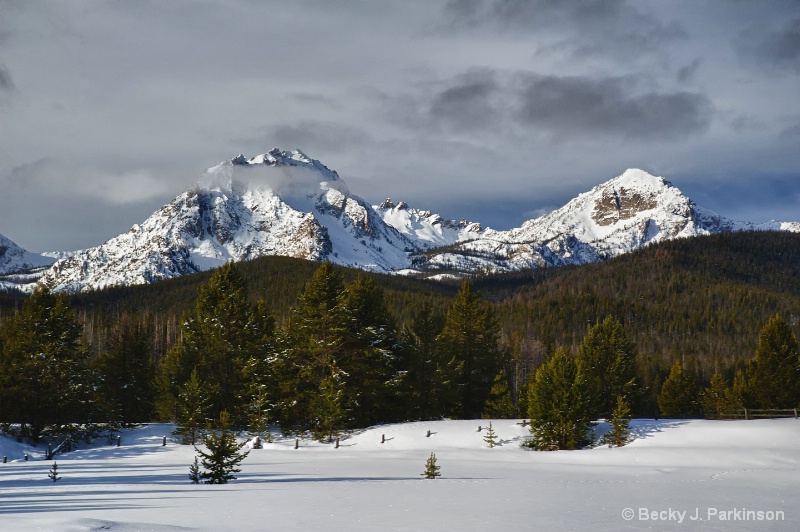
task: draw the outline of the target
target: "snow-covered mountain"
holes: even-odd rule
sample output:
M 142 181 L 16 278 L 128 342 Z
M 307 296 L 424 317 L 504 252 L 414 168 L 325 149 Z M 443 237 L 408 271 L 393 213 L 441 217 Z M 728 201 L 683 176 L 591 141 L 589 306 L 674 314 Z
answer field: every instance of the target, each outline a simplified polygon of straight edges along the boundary
M 351 193 L 336 173 L 297 150 L 286 152 L 274 149 L 268 153 L 249 159 L 241 155 L 207 170 L 199 184 L 178 196 L 139 225 L 99 246 L 82 251 L 56 263 L 44 275 L 40 281 L 56 291 L 76 292 L 118 285 L 142 284 L 189 274 L 219 266 L 230 260 L 239 261 L 269 255 L 287 256 L 319 261 L 328 260 L 338 264 L 385 272 L 401 269 L 407 265 L 407 252 L 416 249 L 415 244 L 386 223 L 368 203 Z
M 319 261 L 323 260 L 373 271 L 420 274 L 431 277 L 487 271 L 509 271 L 544 266 L 591 263 L 620 255 L 652 243 L 677 238 L 740 230 L 783 230 L 800 232 L 800 223 L 751 224 L 729 220 L 697 206 L 666 180 L 633 168 L 577 197 L 561 208 L 508 231 L 496 231 L 474 222 L 447 220 L 438 215 L 387 200 L 374 207 L 352 193 L 337 173 L 297 150 L 287 152 L 277 149 L 250 159 L 240 155 L 207 170 L 200 182 L 158 210 L 142 223 L 99 246 L 69 254 L 42 272 L 55 258 L 28 253 L 6 239 L 0 240 L 0 273 L 9 274 L 0 283 L 32 290 L 37 279 L 55 291 L 75 292 L 120 285 L 143 284 L 206 270 L 232 260 L 237 262 L 271 254 Z
M 778 223 L 754 224 L 729 220 L 696 205 L 677 188 L 662 178 L 637 169 L 629 169 L 622 174 L 580 195 L 555 211 L 524 223 L 521 227 L 505 231 L 486 230 L 478 238 L 458 243 L 440 252 L 434 251 L 418 258 L 414 267 L 427 271 L 464 272 L 487 271 L 509 271 L 545 266 L 591 263 L 621 255 L 653 243 L 679 238 L 742 230 L 782 230 L 800 232 L 800 223 Z

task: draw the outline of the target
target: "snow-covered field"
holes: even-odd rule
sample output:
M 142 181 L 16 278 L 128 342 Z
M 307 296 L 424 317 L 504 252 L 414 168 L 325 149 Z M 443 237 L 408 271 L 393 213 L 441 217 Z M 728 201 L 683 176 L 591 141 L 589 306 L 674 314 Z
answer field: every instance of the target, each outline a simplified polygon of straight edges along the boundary
M 121 447 L 107 445 L 104 437 L 71 453 L 56 456 L 62 479 L 55 483 L 47 477 L 53 462 L 43 460 L 44 451 L 0 436 L 0 454 L 8 456 L 9 463 L 0 465 L 0 531 L 170 530 L 483 530 L 622 530 L 626 529 L 763 530 L 800 530 L 800 421 L 793 419 L 736 421 L 633 421 L 636 440 L 624 448 L 599 447 L 580 451 L 534 452 L 519 447 L 528 430 L 512 420 L 493 420 L 493 426 L 503 445 L 489 449 L 483 441 L 487 420 L 422 422 L 374 427 L 343 439 L 339 447 L 302 440 L 296 451 L 293 439 L 281 439 L 249 454 L 237 479 L 228 485 L 192 485 L 187 474 L 195 453 L 191 447 L 161 440 L 173 428 L 168 425 L 148 425 L 122 432 Z M 443 477 L 427 481 L 420 476 L 431 452 L 435 452 Z M 606 429 L 602 422 L 597 428 L 598 435 Z

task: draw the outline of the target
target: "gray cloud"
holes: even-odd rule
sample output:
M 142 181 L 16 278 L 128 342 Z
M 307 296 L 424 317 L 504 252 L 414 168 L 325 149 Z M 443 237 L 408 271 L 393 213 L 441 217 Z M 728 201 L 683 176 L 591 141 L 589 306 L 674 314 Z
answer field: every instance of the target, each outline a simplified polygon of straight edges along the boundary
M 736 2 L 721 0 L 588 0 L 579 2 L 487 0 L 388 2 L 298 0 L 294 2 L 220 0 L 191 3 L 157 1 L 99 2 L 87 11 L 77 1 L 0 2 L 0 62 L 3 66 L 0 103 L 0 232 L 33 249 L 89 246 L 118 227 L 122 232 L 199 179 L 204 169 L 241 152 L 254 155 L 274 147 L 299 148 L 338 172 L 356 194 L 376 203 L 388 195 L 457 219 L 464 216 L 501 229 L 519 223 L 519 214 L 557 205 L 630 167 L 649 168 L 678 184 L 710 181 L 712 176 L 747 175 L 735 189 L 767 210 L 776 205 L 769 196 L 746 193 L 747 185 L 757 189 L 764 174 L 796 176 L 800 155 L 797 145 L 798 72 L 793 44 L 800 7 L 798 1 Z M 27 184 L 6 179 L 46 154 L 52 159 L 29 168 Z M 724 203 L 709 206 L 726 215 L 725 194 L 710 194 Z M 60 237 L 73 244 L 52 245 Z
M 11 91 L 15 89 L 15 85 L 12 78 L 10 73 L 6 66 L 0 63 L 0 90 Z
M 497 115 L 498 111 L 492 100 L 498 88 L 493 76 L 490 72 L 469 73 L 462 77 L 454 84 L 436 93 L 430 104 L 429 111 L 432 119 L 458 130 L 466 129 L 485 128 Z
M 359 128 L 333 122 L 314 120 L 306 120 L 291 124 L 286 124 L 262 128 L 262 136 L 267 143 L 269 138 L 280 146 L 287 148 L 299 148 L 315 154 L 315 159 L 323 156 L 320 154 L 346 150 L 356 150 L 361 146 L 369 141 L 368 135 Z
M 682 83 L 686 83 L 692 80 L 696 76 L 697 71 L 701 64 L 701 60 L 699 58 L 695 58 L 691 63 L 682 67 L 678 70 L 677 77 L 678 81 Z
M 787 71 L 800 74 L 800 17 L 787 21 L 784 26 L 779 29 L 764 29 L 760 27 L 753 27 L 741 32 L 735 42 L 738 51 L 743 60 L 761 70 L 773 72 L 780 72 Z
M 452 0 L 445 5 L 443 15 L 446 25 L 457 30 L 487 29 L 492 31 L 529 33 L 533 30 L 538 41 L 540 51 L 566 51 L 577 58 L 604 54 L 620 57 L 635 57 L 646 53 L 657 52 L 664 43 L 685 38 L 687 33 L 678 22 L 659 19 L 641 9 L 643 3 L 635 3 L 624 0 L 586 0 L 579 2 L 567 2 L 556 0 Z
M 629 139 L 670 140 L 702 132 L 708 127 L 713 113 L 713 106 L 709 98 L 702 94 L 685 92 L 636 94 L 630 89 L 631 81 L 619 78 L 601 78 L 545 76 L 531 76 L 522 81 L 522 85 L 519 118 L 522 122 L 544 129 L 559 137 L 574 135 L 609 135 Z

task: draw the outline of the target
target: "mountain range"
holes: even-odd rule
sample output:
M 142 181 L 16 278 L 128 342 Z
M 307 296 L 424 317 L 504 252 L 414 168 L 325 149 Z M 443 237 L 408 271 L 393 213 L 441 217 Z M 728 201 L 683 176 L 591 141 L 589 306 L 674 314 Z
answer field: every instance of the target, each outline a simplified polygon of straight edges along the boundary
M 251 159 L 240 155 L 208 169 L 197 184 L 156 211 L 142 223 L 96 247 L 72 252 L 37 254 L 26 251 L 0 234 L 0 288 L 30 291 L 40 282 L 55 291 L 73 293 L 121 285 L 144 284 L 210 269 L 230 261 L 241 261 L 272 254 L 334 263 L 373 271 L 440 278 L 479 272 L 506 272 L 546 266 L 592 263 L 621 255 L 653 243 L 672 239 L 743 230 L 800 231 L 799 222 L 772 222 L 761 224 L 732 221 L 696 205 L 668 181 L 634 168 L 576 197 L 561 208 L 506 231 L 493 230 L 475 222 L 448 220 L 434 213 L 387 200 L 374 206 L 352 193 L 337 173 L 299 150 L 283 151 L 277 148 Z

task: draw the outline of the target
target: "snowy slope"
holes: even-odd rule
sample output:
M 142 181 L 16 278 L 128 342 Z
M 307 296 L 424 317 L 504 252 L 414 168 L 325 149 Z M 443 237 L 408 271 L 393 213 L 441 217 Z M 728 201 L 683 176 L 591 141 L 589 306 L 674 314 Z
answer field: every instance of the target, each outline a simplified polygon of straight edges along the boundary
M 279 255 L 314 260 L 329 260 L 338 264 L 385 272 L 405 267 L 408 253 L 415 245 L 381 220 L 370 205 L 351 193 L 336 173 L 297 150 L 286 152 L 275 150 L 248 160 L 241 155 L 208 170 L 197 186 L 183 193 L 127 233 L 114 238 L 100 246 L 82 251 L 56 263 L 42 278 L 42 282 L 57 291 L 76 292 L 118 285 L 142 284 L 189 274 L 219 266 L 227 261 L 240 261 L 268 255 Z
M 474 222 L 447 220 L 438 215 L 387 200 L 374 207 L 352 193 L 337 173 L 296 149 L 288 152 L 277 149 L 250 159 L 240 155 L 209 169 L 196 186 L 181 194 L 130 231 L 96 247 L 69 254 L 47 269 L 0 279 L 0 288 L 11 285 L 32 291 L 37 279 L 56 291 L 76 292 L 118 285 L 144 284 L 206 270 L 230 261 L 247 260 L 266 255 L 281 255 L 317 261 L 325 260 L 367 270 L 438 277 L 480 272 L 500 272 L 547 266 L 590 263 L 618 256 L 655 242 L 738 230 L 776 230 L 800 232 L 800 222 L 757 224 L 731 221 L 696 205 L 670 182 L 634 168 L 580 195 L 557 210 L 508 231 L 495 231 Z M 0 240 L 0 272 L 45 266 L 53 260 L 25 252 L 6 240 Z
M 55 256 L 51 256 L 44 254 L 40 254 L 27 251 L 0 233 L 0 275 L 5 275 L 50 265 L 56 261 Z
M 0 235 L 0 292 L 4 291 L 24 289 L 35 285 L 45 269 L 54 263 L 62 255 L 58 253 L 40 254 L 27 251 L 3 235 Z
M 449 220 L 427 210 L 421 210 L 409 207 L 406 203 L 401 201 L 395 205 L 388 197 L 384 202 L 374 208 L 386 223 L 405 235 L 423 249 L 428 249 L 450 245 L 455 243 L 479 238 L 483 232 L 481 225 L 475 222 Z
M 489 449 L 483 441 L 487 420 L 421 422 L 373 427 L 342 438 L 340 448 L 303 439 L 296 451 L 293 438 L 281 438 L 246 457 L 236 480 L 224 486 L 192 485 L 187 474 L 196 452 L 190 447 L 161 441 L 173 428 L 168 425 L 147 425 L 122 431 L 120 448 L 99 439 L 71 453 L 56 457 L 62 479 L 54 484 L 47 476 L 53 462 L 43 460 L 44 448 L 25 445 L 0 436 L 0 454 L 8 456 L 9 463 L 0 465 L 0 526 L 8 531 L 257 530 L 384 530 L 388 531 L 453 530 L 548 530 L 603 531 L 659 529 L 746 531 L 800 529 L 800 513 L 795 502 L 800 491 L 800 423 L 794 419 L 735 421 L 677 420 L 633 420 L 632 427 L 636 439 L 626 447 L 547 452 L 526 451 L 519 444 L 529 432 L 515 420 L 491 420 L 502 445 Z M 434 481 L 420 478 L 430 453 L 435 453 L 442 477 Z M 597 428 L 598 435 L 608 429 L 603 422 Z M 21 460 L 26 451 L 31 461 Z
M 637 169 L 629 169 L 621 175 L 582 194 L 555 211 L 524 223 L 521 227 L 505 231 L 485 231 L 482 237 L 450 248 L 440 254 L 433 253 L 425 257 L 424 268 L 429 270 L 492 271 L 507 271 L 544 266 L 591 263 L 621 255 L 653 243 L 679 238 L 742 230 L 782 230 L 800 232 L 800 224 L 774 222 L 760 225 L 729 220 L 711 211 L 698 207 L 676 187 L 662 178 Z

